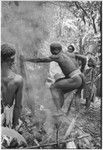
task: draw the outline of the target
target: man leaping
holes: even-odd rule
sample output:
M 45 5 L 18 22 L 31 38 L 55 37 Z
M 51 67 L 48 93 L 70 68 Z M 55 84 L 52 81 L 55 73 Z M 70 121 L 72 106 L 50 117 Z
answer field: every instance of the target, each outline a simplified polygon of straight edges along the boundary
M 53 98 L 53 100 L 57 108 L 57 110 L 59 114 L 61 113 L 61 109 L 64 103 L 64 94 L 65 94 L 72 91 L 76 89 L 82 89 L 84 84 L 84 76 L 83 74 L 80 70 L 77 61 L 78 59 L 82 61 L 82 71 L 83 71 L 84 68 L 86 63 L 86 58 L 84 56 L 76 54 L 70 53 L 64 53 L 62 50 L 62 46 L 58 43 L 54 43 L 50 45 L 50 50 L 52 54 L 50 57 L 44 58 L 25 58 L 25 61 L 28 61 L 34 63 L 48 63 L 53 61 L 57 62 L 61 69 L 65 77 L 59 79 L 55 81 L 55 83 L 50 86 L 51 93 Z

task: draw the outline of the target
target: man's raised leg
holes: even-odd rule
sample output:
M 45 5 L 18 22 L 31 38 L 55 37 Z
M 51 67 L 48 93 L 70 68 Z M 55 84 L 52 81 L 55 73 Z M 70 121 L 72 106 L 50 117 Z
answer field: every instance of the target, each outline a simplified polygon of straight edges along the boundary
M 55 87 L 55 84 L 53 84 L 53 86 L 52 84 L 50 88 L 53 99 L 54 102 L 57 108 L 57 109 L 61 109 L 62 105 L 63 107 L 64 100 L 64 96 L 61 90 Z
M 66 93 L 74 90 L 79 88 L 81 86 L 82 82 L 82 80 L 80 76 L 76 76 L 75 78 L 62 79 L 56 82 L 52 85 L 51 86 L 50 88 L 54 103 L 56 105 L 58 113 L 59 112 L 61 111 L 63 113 L 61 110 L 62 107 L 64 103 L 64 93 Z
M 55 82 L 53 85 L 52 84 L 50 88 L 53 99 L 54 103 L 56 106 L 58 115 L 64 114 L 63 113 L 61 110 L 61 109 L 64 103 L 64 96 L 63 92 L 59 89 L 55 87 Z

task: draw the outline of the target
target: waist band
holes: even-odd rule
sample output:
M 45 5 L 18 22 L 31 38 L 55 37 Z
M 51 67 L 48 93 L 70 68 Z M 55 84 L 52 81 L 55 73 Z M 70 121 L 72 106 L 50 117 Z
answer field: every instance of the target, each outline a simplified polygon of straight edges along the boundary
M 81 71 L 78 69 L 74 71 L 69 74 L 70 79 L 71 78 L 80 74 L 81 74 Z

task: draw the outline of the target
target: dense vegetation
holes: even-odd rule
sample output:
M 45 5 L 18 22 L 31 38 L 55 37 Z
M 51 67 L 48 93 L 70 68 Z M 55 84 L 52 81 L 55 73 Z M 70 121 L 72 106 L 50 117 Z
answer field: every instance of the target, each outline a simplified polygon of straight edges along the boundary
M 52 101 L 51 95 L 49 90 L 45 84 L 48 75 L 49 69 L 49 64 L 40 64 L 36 65 L 29 63 L 23 64 L 20 60 L 20 54 L 31 57 L 36 56 L 47 56 L 50 54 L 49 49 L 50 42 L 58 41 L 62 44 L 64 52 L 69 44 L 73 44 L 77 52 L 85 55 L 88 52 L 92 52 L 95 56 L 102 51 L 101 43 L 102 33 L 102 1 L 69 1 L 71 2 L 65 1 L 56 1 L 40 1 L 36 2 L 32 1 L 2 1 L 1 10 L 1 43 L 9 43 L 15 46 L 17 54 L 16 53 L 15 71 L 21 74 L 24 78 L 23 104 L 24 108 L 23 107 L 22 119 L 25 123 L 23 125 L 30 129 L 28 131 L 22 126 L 21 132 L 28 142 L 29 146 L 34 145 L 35 142 L 31 140 L 35 137 L 39 141 L 43 142 L 48 139 L 48 135 L 52 133 L 51 142 L 54 138 L 54 127 L 52 131 L 52 123 L 51 112 L 55 110 L 55 107 Z M 90 109 L 82 114 L 82 117 L 77 120 L 76 124 L 80 127 L 87 133 L 89 133 L 89 137 L 87 142 L 83 145 L 81 141 L 76 142 L 78 146 L 76 147 L 85 148 L 101 148 L 101 123 L 100 104 L 100 100 L 95 102 Z M 70 124 L 67 122 L 63 128 L 65 118 L 61 124 L 60 137 L 62 137 L 65 132 Z M 77 129 L 76 126 L 71 136 L 75 137 Z M 70 116 L 71 120 L 75 116 L 73 111 Z M 40 105 L 42 105 L 46 109 L 41 109 Z M 78 129 L 78 134 L 82 135 L 82 134 Z M 88 122 L 88 128 L 86 125 Z M 45 131 L 48 133 L 46 135 Z M 27 113 L 27 116 L 24 115 Z M 35 123 L 36 127 L 34 128 Z M 36 128 L 38 125 L 38 129 Z

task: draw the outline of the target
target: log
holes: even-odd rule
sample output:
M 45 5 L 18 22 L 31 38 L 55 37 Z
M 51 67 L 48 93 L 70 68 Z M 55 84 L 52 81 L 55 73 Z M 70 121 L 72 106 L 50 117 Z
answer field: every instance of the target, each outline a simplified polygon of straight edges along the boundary
M 64 139 L 66 139 L 70 134 L 75 125 L 76 119 L 78 117 L 74 118 L 73 118 L 71 123 L 68 128 L 64 136 Z
M 75 99 L 75 95 L 76 89 L 74 93 L 73 91 L 73 95 L 70 101 L 70 103 L 68 109 L 66 113 L 66 115 L 70 115 L 69 114 L 71 107 L 72 104 L 74 99 Z
M 57 145 L 57 143 L 55 141 L 54 143 L 46 144 L 45 144 L 38 146 L 27 147 L 24 149 L 36 149 L 42 147 L 42 148 L 45 147 Z M 73 139 L 68 139 L 70 140 L 59 141 L 59 144 L 64 144 L 68 142 L 71 142 L 72 140 Z

